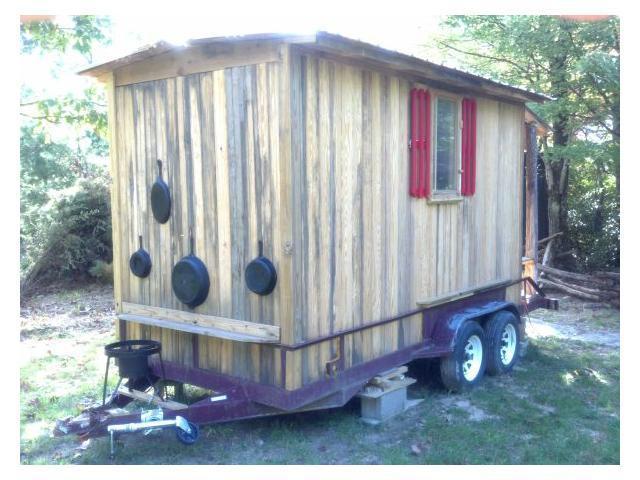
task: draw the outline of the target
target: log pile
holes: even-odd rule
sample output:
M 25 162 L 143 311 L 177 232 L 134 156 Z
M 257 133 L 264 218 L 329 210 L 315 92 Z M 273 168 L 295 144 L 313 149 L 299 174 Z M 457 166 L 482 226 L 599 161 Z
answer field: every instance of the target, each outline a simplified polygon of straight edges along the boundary
M 540 264 L 537 264 L 540 273 L 539 284 L 544 287 L 548 287 L 556 289 L 573 296 L 581 299 L 598 302 L 609 303 L 619 308 L 620 288 L 620 274 L 613 272 L 594 272 L 589 275 L 565 271 Z

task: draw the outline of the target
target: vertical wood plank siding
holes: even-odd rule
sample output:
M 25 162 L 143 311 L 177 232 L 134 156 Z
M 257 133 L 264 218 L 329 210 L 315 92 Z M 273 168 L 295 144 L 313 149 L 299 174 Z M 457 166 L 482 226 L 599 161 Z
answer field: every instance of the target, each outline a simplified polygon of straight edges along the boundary
M 205 302 L 196 308 L 196 312 L 267 324 L 278 325 L 274 295 L 263 297 L 250 293 L 244 285 L 244 268 L 258 253 L 258 239 L 264 240 L 264 252 L 278 266 L 274 231 L 277 227 L 279 176 L 274 172 L 278 151 L 278 104 L 271 99 L 279 83 L 279 63 L 266 63 L 115 87 L 117 154 L 118 189 L 113 190 L 118 197 L 120 234 L 119 285 L 123 301 L 181 310 L 190 310 L 177 300 L 171 289 L 171 270 L 178 260 L 189 253 L 188 231 L 193 229 L 195 254 L 207 265 L 211 282 L 209 294 Z M 197 339 L 199 358 L 195 359 L 200 368 L 209 368 L 268 383 L 277 382 L 274 348 L 201 336 Z M 128 337 L 160 338 L 166 358 L 190 365 L 194 363 L 192 334 L 129 323 Z M 157 175 L 156 161 L 159 157 L 163 163 L 163 174 L 172 194 L 172 213 L 168 223 L 161 225 L 154 220 L 150 210 L 149 191 Z M 147 279 L 140 279 L 130 274 L 127 258 L 137 249 L 137 236 L 142 234 L 144 246 L 152 256 L 152 273 Z
M 294 256 L 295 341 L 302 340 L 390 317 L 411 310 L 422 299 L 520 275 L 520 198 L 523 107 L 478 97 L 477 193 L 454 203 L 434 203 L 409 197 L 406 186 L 409 178 L 410 81 L 398 76 L 372 71 L 293 49 L 291 64 L 292 119 L 301 126 L 293 132 L 293 206 Z M 416 316 L 399 322 L 346 337 L 344 362 L 347 367 L 420 341 L 420 317 Z M 294 387 L 324 376 L 324 364 L 335 354 L 330 341 L 302 352 L 302 367 L 293 383 Z M 518 286 L 509 291 L 510 298 L 517 300 Z
M 414 310 L 418 300 L 519 275 L 523 106 L 477 98 L 477 193 L 456 203 L 438 204 L 409 197 L 409 93 L 413 83 L 404 78 L 312 55 L 284 45 L 277 61 L 113 87 L 113 109 L 110 113 L 114 184 L 114 246 L 118 301 L 189 311 L 175 298 L 171 286 L 171 270 L 178 260 L 189 253 L 188 231 L 193 229 L 195 254 L 206 263 L 212 284 L 206 301 L 195 312 L 280 326 L 282 342 L 290 344 Z M 126 337 L 161 339 L 165 359 L 292 389 L 325 376 L 325 363 L 338 354 L 337 341 L 328 341 L 286 355 L 286 378 L 281 378 L 279 349 L 273 346 L 235 342 L 128 322 Z M 420 314 L 398 322 L 345 337 L 345 363 L 348 367 L 420 341 Z M 279 280 L 273 294 L 263 297 L 252 294 L 244 284 L 244 268 L 258 253 L 258 239 L 264 240 L 264 254 L 275 263 Z M 173 204 L 169 223 L 157 224 L 150 211 L 149 190 L 157 175 L 157 158 L 163 161 L 163 176 L 170 188 Z M 127 259 L 138 247 L 138 234 L 153 260 L 151 276 L 141 280 L 130 273 Z M 517 286 L 508 293 L 516 300 Z

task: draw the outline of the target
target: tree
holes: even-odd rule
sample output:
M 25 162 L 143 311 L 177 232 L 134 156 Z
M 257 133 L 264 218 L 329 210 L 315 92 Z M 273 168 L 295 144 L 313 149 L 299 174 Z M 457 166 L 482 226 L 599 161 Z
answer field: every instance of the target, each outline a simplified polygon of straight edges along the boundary
M 22 55 L 30 61 L 46 62 L 51 68 L 51 74 L 44 87 L 28 78 L 23 83 L 21 93 L 21 114 L 22 120 L 20 144 L 21 218 L 21 266 L 26 278 L 35 279 L 34 265 L 43 265 L 63 271 L 74 268 L 86 268 L 87 262 L 76 260 L 80 258 L 90 258 L 100 253 L 102 260 L 109 257 L 109 252 L 89 246 L 92 239 L 87 238 L 74 242 L 69 239 L 61 240 L 65 231 L 72 231 L 59 225 L 73 208 L 82 211 L 100 212 L 95 219 L 83 220 L 88 225 L 108 223 L 108 208 L 95 209 L 90 202 L 104 202 L 103 187 L 108 172 L 93 160 L 108 155 L 106 107 L 102 91 L 90 85 L 79 89 L 75 86 L 67 87 L 61 77 L 66 72 L 76 70 L 77 64 L 90 62 L 95 45 L 108 42 L 109 19 L 92 16 L 75 16 L 68 18 L 46 18 L 22 23 L 20 33 Z M 47 271 L 48 278 L 56 278 L 57 272 Z M 55 94 L 48 91 L 47 86 L 56 86 Z M 106 245 L 105 240 L 93 239 L 100 245 Z M 89 192 L 79 196 L 78 191 Z M 46 254 L 51 257 L 42 261 Z
M 600 163 L 602 172 L 604 163 L 611 163 L 610 173 L 615 177 L 615 186 L 618 197 L 620 180 L 618 150 L 620 130 L 619 83 L 619 18 L 611 17 L 590 21 L 548 16 L 454 16 L 446 18 L 445 25 L 450 32 L 437 40 L 438 47 L 456 58 L 473 71 L 500 81 L 546 94 L 554 99 L 542 105 L 531 105 L 532 109 L 553 126 L 552 142 L 546 145 L 544 159 L 549 201 L 548 205 L 549 233 L 564 232 L 563 241 L 556 244 L 555 255 L 572 246 L 569 236 L 569 202 L 571 162 L 584 160 L 586 155 Z M 603 150 L 611 156 L 602 155 Z

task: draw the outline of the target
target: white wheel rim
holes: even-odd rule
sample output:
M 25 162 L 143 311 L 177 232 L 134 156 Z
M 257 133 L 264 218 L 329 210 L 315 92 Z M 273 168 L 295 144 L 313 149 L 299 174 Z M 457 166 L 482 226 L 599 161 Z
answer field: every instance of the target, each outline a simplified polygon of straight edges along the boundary
M 464 378 L 468 381 L 473 381 L 478 375 L 482 363 L 483 349 L 482 343 L 480 337 L 476 335 L 473 335 L 468 338 L 464 348 L 464 359 L 462 365 L 462 371 Z
M 500 358 L 503 365 L 509 365 L 513 359 L 515 354 L 516 350 L 517 337 L 515 327 L 510 323 L 508 323 L 503 330 L 501 335 L 500 344 Z

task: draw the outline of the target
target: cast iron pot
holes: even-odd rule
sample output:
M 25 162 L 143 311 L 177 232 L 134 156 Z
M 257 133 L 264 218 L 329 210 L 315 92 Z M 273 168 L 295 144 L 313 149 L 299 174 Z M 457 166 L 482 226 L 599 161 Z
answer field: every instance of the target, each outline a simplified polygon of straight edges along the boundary
M 182 258 L 174 267 L 172 273 L 172 287 L 175 294 L 179 300 L 191 308 L 194 308 L 204 302 L 207 297 L 210 285 L 209 275 L 206 267 L 202 261 L 193 254 L 193 239 L 190 234 L 190 240 L 191 250 L 190 254 Z
M 171 197 L 168 185 L 164 181 L 162 177 L 162 164 L 161 160 L 157 160 L 158 168 L 158 176 L 151 189 L 151 206 L 154 217 L 158 222 L 163 224 L 167 222 L 170 216 L 171 208 Z
M 148 252 L 143 248 L 142 243 L 142 236 L 139 236 L 139 249 L 131 255 L 129 262 L 130 268 L 133 274 L 141 278 L 145 278 L 149 275 L 152 265 L 151 258 Z
M 269 295 L 274 289 L 277 282 L 277 274 L 276 269 L 272 262 L 267 258 L 263 256 L 263 243 L 259 240 L 259 256 L 250 262 L 245 269 L 245 281 L 248 288 L 253 292 L 260 295 Z

